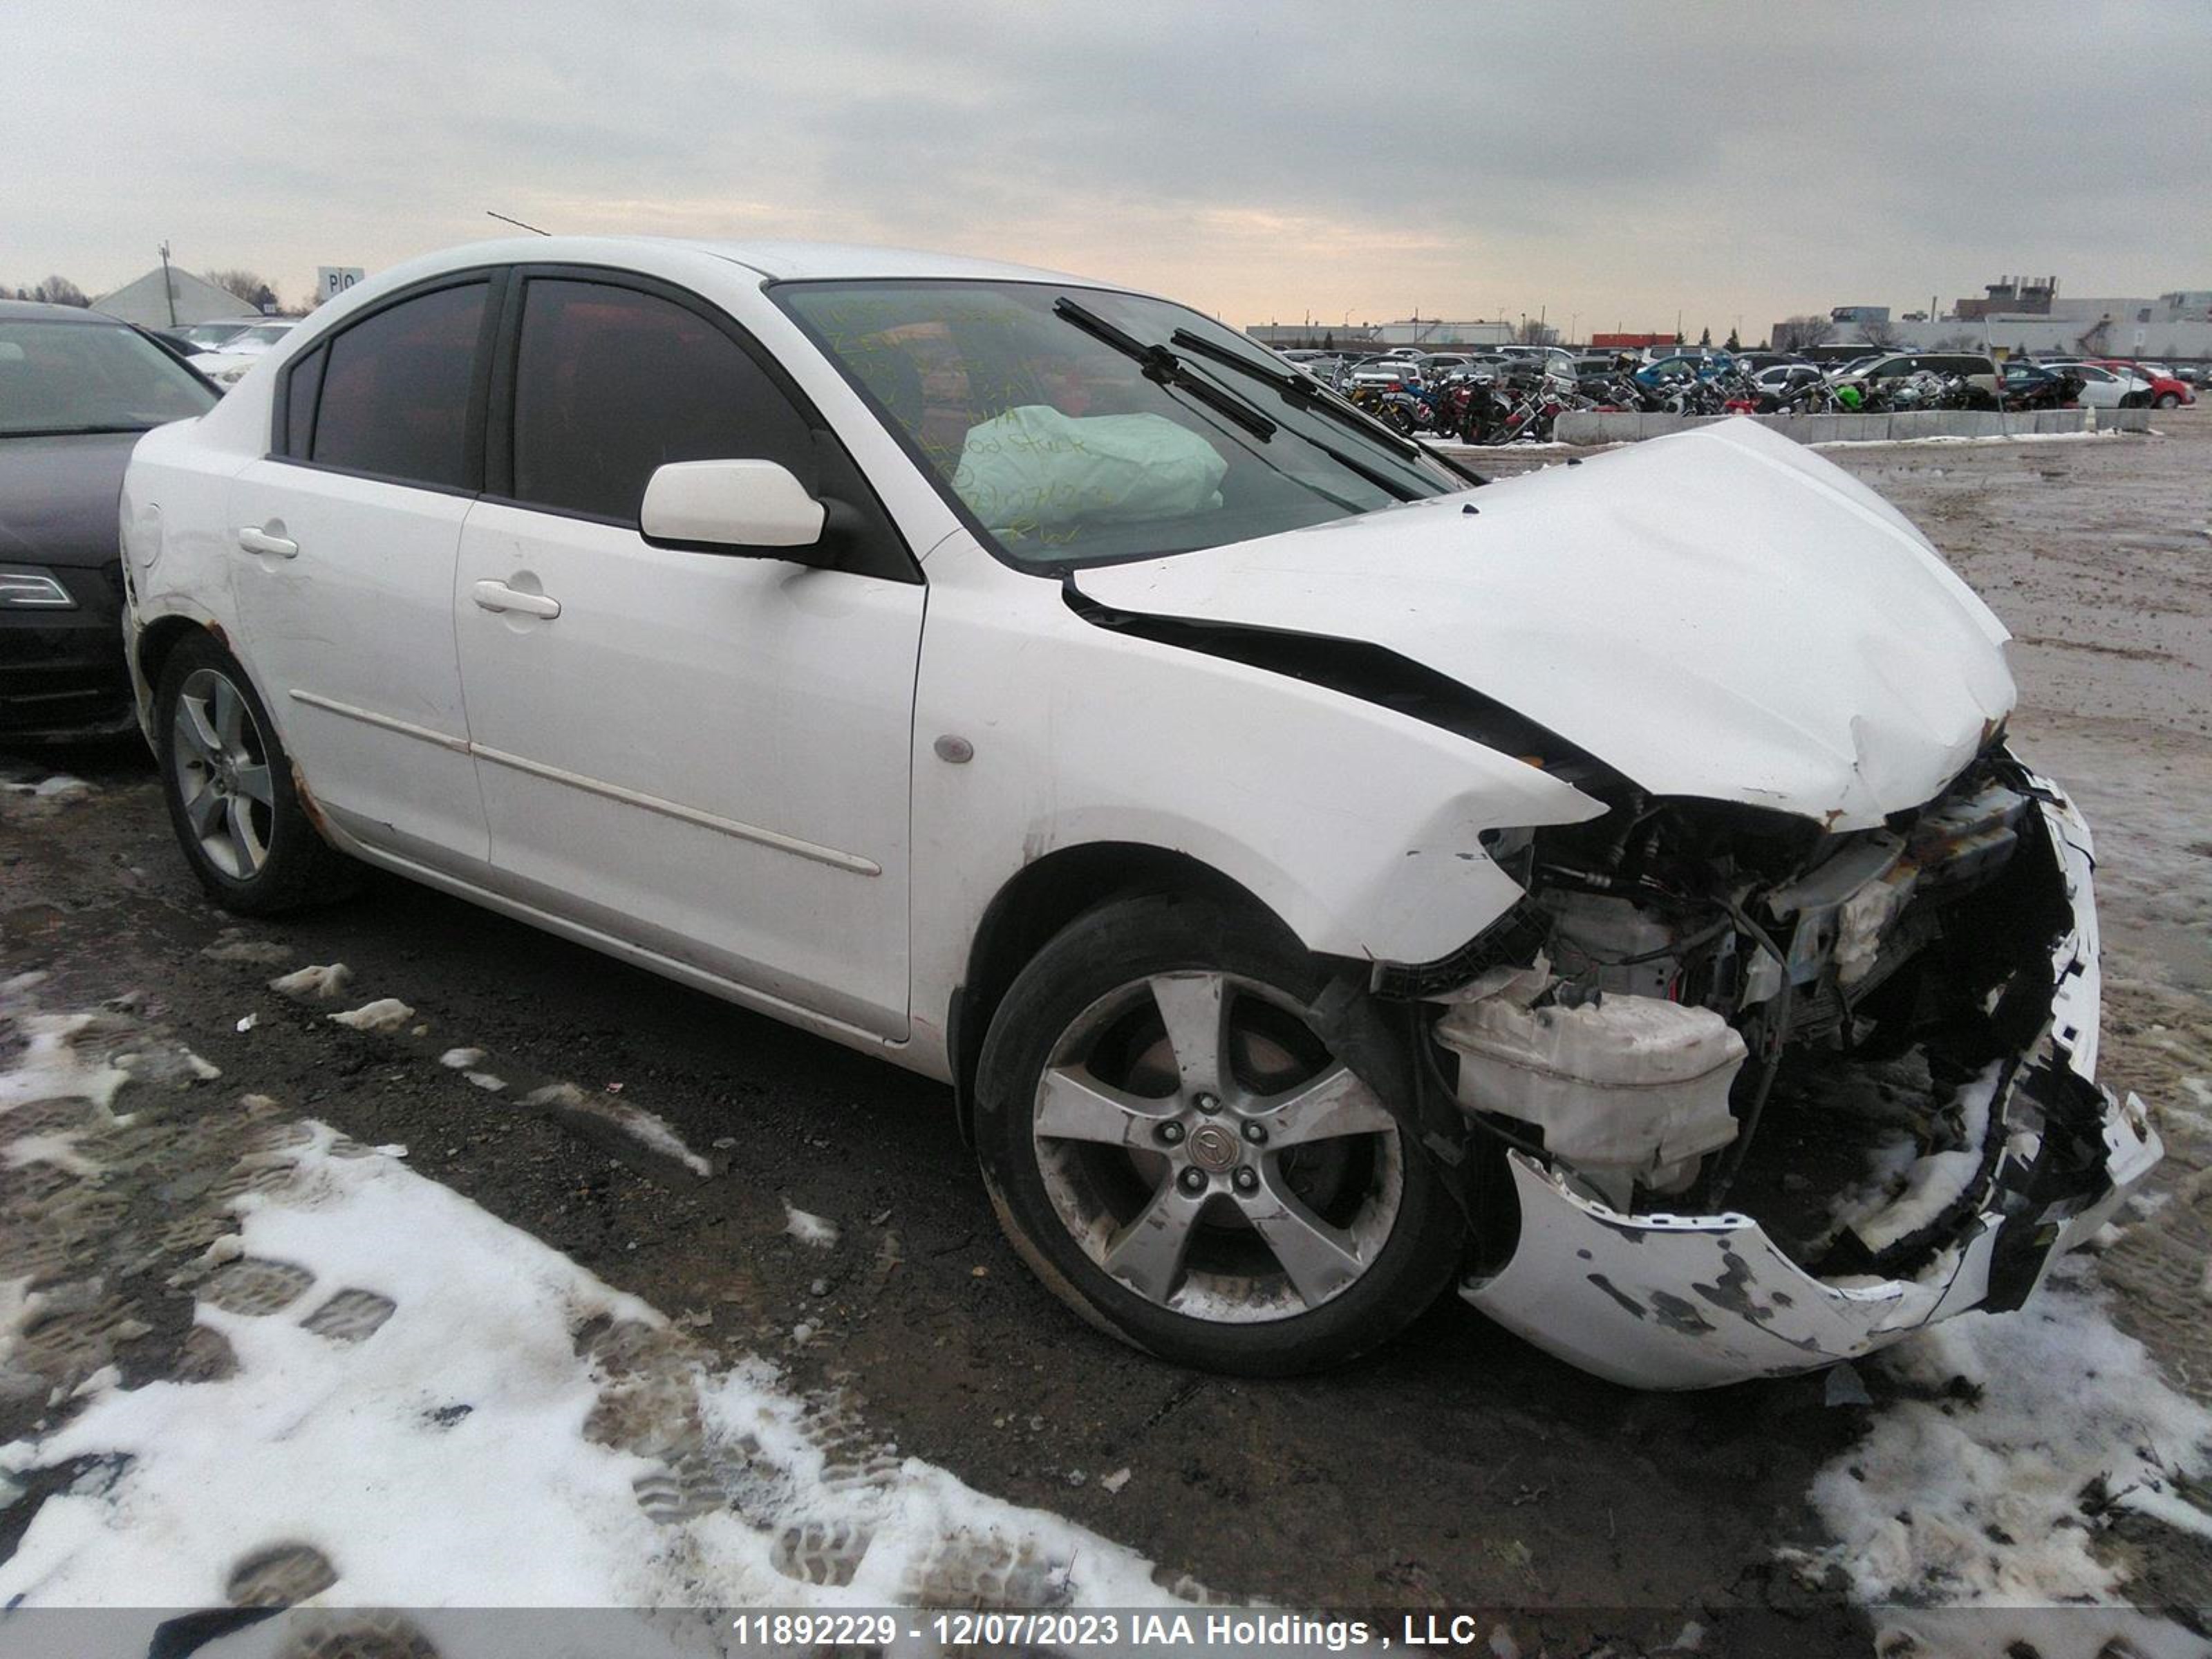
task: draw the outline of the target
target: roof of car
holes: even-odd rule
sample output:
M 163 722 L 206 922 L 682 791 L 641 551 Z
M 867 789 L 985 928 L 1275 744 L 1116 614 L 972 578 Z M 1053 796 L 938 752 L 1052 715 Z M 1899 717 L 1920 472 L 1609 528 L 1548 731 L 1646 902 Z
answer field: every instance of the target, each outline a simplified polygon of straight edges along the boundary
M 475 264 L 544 261 L 619 262 L 626 253 L 683 249 L 726 260 L 772 280 L 943 277 L 955 279 L 1079 283 L 1085 286 L 1118 286 L 1050 270 L 929 251 L 849 244 L 773 240 L 749 241 L 690 238 L 558 235 L 498 239 L 448 248 L 406 263 L 404 270 L 429 273 Z
M 27 301 L 0 300 L 0 321 L 23 321 L 70 322 L 119 326 L 125 325 L 118 318 L 80 307 Z

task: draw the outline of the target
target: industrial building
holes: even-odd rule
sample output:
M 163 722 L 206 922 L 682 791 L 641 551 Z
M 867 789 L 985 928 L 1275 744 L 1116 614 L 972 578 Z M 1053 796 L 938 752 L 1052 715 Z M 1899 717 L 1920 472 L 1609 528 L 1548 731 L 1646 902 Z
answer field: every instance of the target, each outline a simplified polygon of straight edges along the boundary
M 1244 331 L 1252 339 L 1277 349 L 1341 349 L 1411 346 L 1439 350 L 1453 347 L 1501 345 L 1514 341 L 1517 325 L 1504 320 L 1461 320 L 1413 318 L 1378 324 L 1370 322 L 1331 324 L 1319 319 L 1289 325 L 1273 323 L 1250 326 Z
M 2212 289 L 2177 289 L 2155 296 L 2066 296 L 2055 276 L 2031 279 L 2006 277 L 1985 286 L 1983 297 L 1960 299 L 1946 316 L 1912 314 L 1892 322 L 1884 307 L 1839 307 L 1830 312 L 1833 342 L 1915 349 L 1984 347 L 2003 354 L 2059 353 L 2127 358 L 2202 360 L 2212 358 Z

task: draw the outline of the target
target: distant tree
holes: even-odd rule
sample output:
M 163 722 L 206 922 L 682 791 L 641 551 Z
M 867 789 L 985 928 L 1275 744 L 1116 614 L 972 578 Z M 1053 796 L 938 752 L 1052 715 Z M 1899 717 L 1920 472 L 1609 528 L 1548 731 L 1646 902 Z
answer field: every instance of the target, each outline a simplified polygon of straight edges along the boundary
M 1322 342 L 1322 349 L 1333 353 L 1335 349 L 1333 331 L 1325 331 Z
M 17 297 L 48 303 L 84 307 L 90 304 L 89 297 L 70 279 L 58 275 L 51 275 L 33 289 L 16 289 Z
M 1856 325 L 1869 344 L 1884 349 L 1894 349 L 1901 343 L 1902 336 L 1894 325 L 1886 319 L 1862 319 Z
M 1526 345 L 1547 346 L 1557 343 L 1559 337 L 1559 330 L 1534 319 L 1524 319 L 1515 331 L 1516 343 Z
M 1709 326 L 1702 329 L 1698 343 L 1701 349 L 1710 349 L 1712 343 Z
M 1943 351 L 1960 351 L 1982 349 L 1985 342 L 1963 331 L 1946 336 L 1936 342 L 1933 349 Z
M 1678 349 L 1685 346 L 1686 341 L 1684 334 L 1679 330 L 1674 338 L 1674 344 Z
M 208 270 L 204 275 L 206 280 L 260 310 L 270 311 L 277 308 L 277 295 L 273 287 L 257 273 L 245 269 Z
M 1724 343 L 1724 349 L 1732 354 L 1742 350 L 1737 330 L 1733 326 Z
M 1796 352 L 1826 343 L 1834 336 L 1834 324 L 1826 316 L 1807 314 L 1791 317 L 1776 326 L 1773 336 L 1773 348 L 1778 351 Z

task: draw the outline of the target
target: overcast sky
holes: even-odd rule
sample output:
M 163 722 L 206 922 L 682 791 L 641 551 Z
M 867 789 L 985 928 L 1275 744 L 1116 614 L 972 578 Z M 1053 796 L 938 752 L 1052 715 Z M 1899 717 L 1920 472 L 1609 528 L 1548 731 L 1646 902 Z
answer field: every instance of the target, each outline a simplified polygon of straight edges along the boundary
M 1161 289 L 1243 325 L 1277 319 L 1546 314 L 1561 327 L 1743 330 L 1754 339 L 1779 317 L 1843 303 L 1948 304 L 2004 274 L 2057 274 L 2071 294 L 2130 295 L 2212 286 L 2212 5 L 2039 3 L 1458 3 L 1456 0 L 0 0 L 0 282 L 27 284 L 59 272 L 95 294 L 151 268 L 164 237 L 185 267 L 251 266 L 299 301 L 320 263 L 380 267 L 419 252 L 502 232 L 488 207 L 555 230 L 883 241 L 1016 258 Z

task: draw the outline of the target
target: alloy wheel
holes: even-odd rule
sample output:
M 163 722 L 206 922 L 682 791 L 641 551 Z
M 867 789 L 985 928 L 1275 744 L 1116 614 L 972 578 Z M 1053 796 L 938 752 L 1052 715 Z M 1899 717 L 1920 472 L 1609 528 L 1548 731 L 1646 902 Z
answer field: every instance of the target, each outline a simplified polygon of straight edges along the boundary
M 276 802 L 264 738 L 240 689 L 217 669 L 202 667 L 185 677 L 177 699 L 172 728 L 172 775 L 186 822 L 200 851 L 218 872 L 235 880 L 246 881 L 258 873 L 268 860 Z
M 1093 1004 L 1063 1035 L 1036 1088 L 1031 1123 L 1043 1186 L 1063 1226 L 1094 1263 L 1126 1289 L 1171 1312 L 1217 1322 L 1245 1323 L 1290 1318 L 1325 1304 L 1356 1283 L 1389 1243 L 1405 1194 L 1405 1171 L 1398 1123 L 1373 1091 L 1330 1052 L 1292 999 L 1257 981 L 1216 972 L 1176 972 L 1130 982 Z

